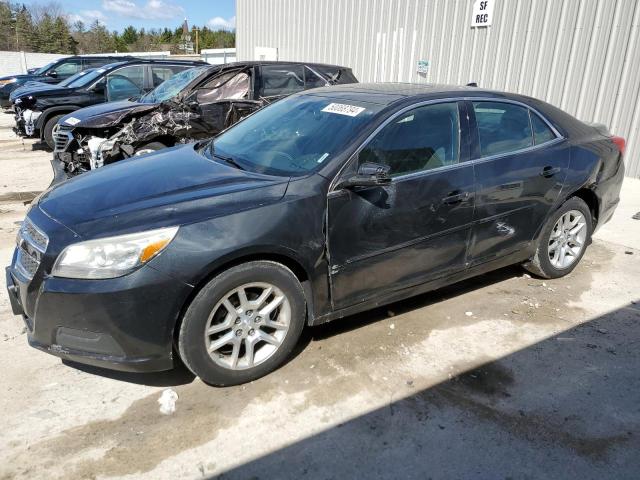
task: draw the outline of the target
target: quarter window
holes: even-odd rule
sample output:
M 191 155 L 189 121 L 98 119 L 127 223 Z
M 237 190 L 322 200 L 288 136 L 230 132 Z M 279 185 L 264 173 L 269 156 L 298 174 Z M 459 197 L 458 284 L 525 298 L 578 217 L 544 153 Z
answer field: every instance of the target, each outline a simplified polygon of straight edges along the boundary
M 556 138 L 556 136 L 552 130 L 549 127 L 538 115 L 531 111 L 530 113 L 531 119 L 531 123 L 533 128 L 535 143 L 537 145 L 545 143 L 552 140 Z
M 358 160 L 359 164 L 367 162 L 388 165 L 392 176 L 404 175 L 414 172 L 423 171 L 459 163 L 459 148 L 460 132 L 458 106 L 457 102 L 426 105 L 413 109 L 401 115 L 383 128 L 365 148 L 360 152 Z
M 482 157 L 518 151 L 533 145 L 533 137 L 527 108 L 513 104 L 496 102 L 473 102 L 479 136 L 480 148 Z

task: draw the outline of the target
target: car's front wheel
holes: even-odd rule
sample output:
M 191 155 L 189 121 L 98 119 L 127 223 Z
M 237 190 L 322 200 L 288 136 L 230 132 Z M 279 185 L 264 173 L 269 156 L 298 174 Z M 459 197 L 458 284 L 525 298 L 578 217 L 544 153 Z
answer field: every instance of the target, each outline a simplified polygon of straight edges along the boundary
M 301 284 L 291 270 L 278 263 L 269 261 L 252 261 L 232 268 L 218 275 L 206 284 L 196 296 L 186 311 L 179 333 L 178 344 L 179 354 L 187 367 L 207 383 L 219 386 L 235 385 L 256 379 L 272 371 L 282 364 L 291 353 L 301 334 L 306 319 L 306 304 Z
M 590 242 L 592 231 L 592 218 L 590 210 L 586 203 L 579 197 L 571 197 L 549 218 L 540 235 L 536 251 L 534 257 L 524 265 L 526 269 L 543 278 L 558 278 L 568 274 L 575 268 L 584 254 L 587 246 Z
M 48 147 L 53 150 L 55 147 L 55 142 L 53 138 L 53 130 L 55 126 L 58 122 L 64 115 L 55 115 L 46 121 L 44 126 L 43 135 L 44 140 Z

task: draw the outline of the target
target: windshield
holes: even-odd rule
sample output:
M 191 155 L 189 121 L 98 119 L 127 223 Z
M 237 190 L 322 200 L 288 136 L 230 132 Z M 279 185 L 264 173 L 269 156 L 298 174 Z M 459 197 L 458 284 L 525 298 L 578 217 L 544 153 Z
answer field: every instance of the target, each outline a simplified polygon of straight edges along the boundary
M 53 66 L 56 62 L 51 62 L 40 68 L 36 71 L 35 70 L 34 75 L 43 75 L 47 70 Z
M 91 83 L 102 76 L 106 71 L 103 67 L 98 69 L 93 69 L 84 75 L 79 76 L 74 80 L 72 84 L 71 83 L 66 86 L 77 88 L 85 86 Z M 86 72 L 79 72 L 84 74 Z
M 91 68 L 93 69 L 88 69 L 77 73 L 64 80 L 58 84 L 59 86 L 66 87 L 70 86 L 72 87 L 76 86 L 75 83 L 76 81 L 89 73 L 95 70 L 95 69 Z
M 303 95 L 286 98 L 262 109 L 239 123 L 212 141 L 209 146 L 203 150 L 208 157 L 226 162 L 251 171 L 273 175 L 290 176 L 299 176 L 309 173 L 341 152 L 345 146 L 372 118 L 383 107 L 380 105 L 348 100 L 333 101 L 327 98 L 310 95 Z
M 184 89 L 191 81 L 202 73 L 211 67 L 203 66 L 185 70 L 174 75 L 147 94 L 143 96 L 140 100 L 141 103 L 159 103 L 171 99 Z

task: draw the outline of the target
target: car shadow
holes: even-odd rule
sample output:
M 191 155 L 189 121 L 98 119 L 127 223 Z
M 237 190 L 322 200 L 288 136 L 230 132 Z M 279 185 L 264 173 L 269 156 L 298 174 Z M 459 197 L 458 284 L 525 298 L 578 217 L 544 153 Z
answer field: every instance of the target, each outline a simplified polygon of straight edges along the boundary
M 399 315 L 435 304 L 439 302 L 459 296 L 478 289 L 516 277 L 525 275 L 523 268 L 517 265 L 513 265 L 443 287 L 429 292 L 353 315 L 337 321 L 315 326 L 310 329 L 313 340 L 319 340 L 350 331 L 385 320 L 391 316 Z
M 340 423 L 329 421 L 330 427 L 210 478 L 225 479 L 290 479 L 311 478 L 336 479 L 438 479 L 442 478 L 471 479 L 602 478 L 635 479 L 640 469 L 640 377 L 637 373 L 640 369 L 640 303 L 632 303 L 521 349 L 498 360 L 491 361 L 430 387 L 418 389 L 410 382 L 398 388 L 388 403 L 377 409 Z M 203 465 L 216 463 L 216 452 L 209 458 L 199 457 Z M 274 424 L 274 439 L 278 434 L 283 425 Z

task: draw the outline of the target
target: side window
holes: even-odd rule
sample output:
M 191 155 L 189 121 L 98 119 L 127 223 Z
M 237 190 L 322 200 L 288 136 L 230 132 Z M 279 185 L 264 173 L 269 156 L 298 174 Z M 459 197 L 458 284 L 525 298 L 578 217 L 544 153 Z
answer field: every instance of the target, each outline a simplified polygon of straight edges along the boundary
M 175 74 L 180 72 L 191 67 L 183 66 L 164 65 L 162 66 L 151 66 L 152 78 L 154 88 L 170 78 Z
M 504 153 L 513 152 L 533 145 L 533 138 L 529 119 L 528 108 L 508 103 L 494 102 L 473 102 L 479 136 L 481 155 L 483 157 Z
M 142 66 L 130 66 L 122 68 L 111 73 L 107 77 L 107 97 L 108 101 L 120 100 L 129 98 L 140 94 L 142 90 L 144 74 Z
M 82 70 L 81 64 L 80 60 L 74 60 L 62 63 L 54 69 L 58 77 L 68 77 Z
M 397 176 L 419 171 L 428 170 L 458 163 L 459 159 L 460 127 L 458 106 L 457 102 L 450 102 L 422 106 L 406 112 L 385 126 L 360 153 L 358 159 L 359 164 L 369 162 L 388 165 L 392 176 Z
M 213 79 L 197 91 L 196 99 L 198 103 L 204 104 L 223 99 L 246 99 L 249 92 L 250 82 L 250 78 L 248 74 L 244 72 L 238 72 L 237 71 L 227 73 Z
M 549 127 L 537 114 L 530 110 L 531 123 L 533 128 L 535 144 L 537 145 L 542 144 L 555 139 L 556 135 Z
M 304 73 L 302 65 L 266 65 L 261 67 L 261 84 L 259 93 L 261 97 L 266 97 L 287 95 L 304 90 Z

